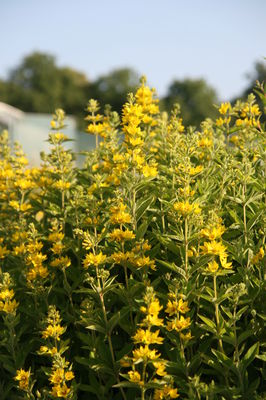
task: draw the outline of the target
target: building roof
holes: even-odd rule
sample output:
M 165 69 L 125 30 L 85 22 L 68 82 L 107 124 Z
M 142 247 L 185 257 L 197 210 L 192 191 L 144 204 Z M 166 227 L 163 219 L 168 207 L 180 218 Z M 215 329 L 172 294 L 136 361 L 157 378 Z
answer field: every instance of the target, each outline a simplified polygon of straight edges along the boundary
M 24 112 L 12 106 L 2 102 L 0 102 L 0 122 L 6 123 L 6 124 L 10 123 L 11 120 L 18 120 L 24 117 Z

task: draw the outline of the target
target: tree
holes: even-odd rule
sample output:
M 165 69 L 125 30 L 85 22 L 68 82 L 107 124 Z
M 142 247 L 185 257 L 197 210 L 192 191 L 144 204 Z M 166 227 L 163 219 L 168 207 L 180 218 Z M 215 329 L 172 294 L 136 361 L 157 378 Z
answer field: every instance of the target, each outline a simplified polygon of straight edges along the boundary
M 20 65 L 11 71 L 8 79 L 2 88 L 0 84 L 0 99 L 24 111 L 31 112 L 52 113 L 58 107 L 64 108 L 67 113 L 76 114 L 85 108 L 87 100 L 86 95 L 86 89 L 88 85 L 87 77 L 84 74 L 69 68 L 59 68 L 56 64 L 55 57 L 48 54 L 38 52 L 34 52 L 23 59 Z
M 133 70 L 129 68 L 123 68 L 121 69 L 117 69 L 112 71 L 108 74 L 100 77 L 88 87 L 88 94 L 90 98 L 94 98 L 99 101 L 101 105 L 110 104 L 113 110 L 120 112 L 127 98 L 127 93 L 134 91 L 139 83 L 140 76 Z
M 248 95 L 249 94 L 253 92 L 254 94 L 254 88 L 256 85 L 256 81 L 266 84 L 266 63 L 261 62 L 257 62 L 256 61 L 255 66 L 253 73 L 247 75 L 248 79 L 249 79 L 249 83 L 248 87 L 244 90 L 241 96 L 243 98 L 247 97 Z
M 206 117 L 215 118 L 217 114 L 216 108 L 214 106 L 217 102 L 217 96 L 215 91 L 212 87 L 208 85 L 204 79 L 192 80 L 194 79 L 185 79 L 184 81 L 178 80 L 173 81 L 171 85 L 169 86 L 167 94 L 163 101 L 164 107 L 169 113 L 175 103 L 179 103 L 181 107 L 181 113 L 185 125 L 191 125 L 198 126 Z

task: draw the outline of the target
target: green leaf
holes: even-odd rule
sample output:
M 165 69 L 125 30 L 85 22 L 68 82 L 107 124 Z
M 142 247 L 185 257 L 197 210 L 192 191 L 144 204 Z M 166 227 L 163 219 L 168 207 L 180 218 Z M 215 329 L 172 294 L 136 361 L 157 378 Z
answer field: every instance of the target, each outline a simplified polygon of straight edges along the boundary
M 259 342 L 257 342 L 249 348 L 249 349 L 246 353 L 243 359 L 242 360 L 242 364 L 245 370 L 249 364 L 253 361 L 257 354 L 259 350 Z
M 119 311 L 113 315 L 109 321 L 108 320 L 107 328 L 110 334 L 114 328 L 124 316 L 130 312 L 130 307 L 125 306 L 121 311 Z
M 262 211 L 261 211 L 257 213 L 251 218 L 250 218 L 247 224 L 247 230 L 251 230 L 253 227 L 257 222 L 260 218 L 262 214 Z
M 155 260 L 159 263 L 172 271 L 181 275 L 185 278 L 186 278 L 186 276 L 185 271 L 181 268 L 177 266 L 173 263 L 170 263 L 166 261 L 162 260 Z
M 198 314 L 198 316 L 204 323 L 208 328 L 211 328 L 207 330 L 209 330 L 214 333 L 216 333 L 217 330 L 216 327 L 215 323 L 213 321 L 206 317 Z
M 139 388 L 139 385 L 136 383 L 131 382 L 127 381 L 122 381 L 124 382 L 121 382 L 117 384 L 113 385 L 113 387 L 118 387 L 116 388 L 122 387 L 137 388 Z
M 95 323 L 92 323 L 88 325 L 84 328 L 91 330 L 97 331 L 101 333 L 106 334 L 106 329 L 100 325 Z
M 153 195 L 151 196 L 140 202 L 140 201 L 137 202 L 136 213 L 136 219 L 138 222 L 141 218 L 152 204 L 154 203 L 155 199 L 155 198 Z
M 236 374 L 237 374 L 237 370 L 234 364 L 232 359 L 226 356 L 227 355 L 222 352 L 214 349 L 211 349 L 212 353 L 216 356 L 217 360 L 225 367 L 226 367 L 230 369 Z
M 245 340 L 249 337 L 253 335 L 254 335 L 254 331 L 252 330 L 248 330 L 246 331 L 241 333 L 238 338 L 238 343 L 239 345 Z
M 256 355 L 255 357 L 265 362 L 266 362 L 266 353 L 262 353 L 264 354 Z
M 139 240 L 143 238 L 147 230 L 149 223 L 146 219 L 138 228 L 136 234 L 136 239 Z

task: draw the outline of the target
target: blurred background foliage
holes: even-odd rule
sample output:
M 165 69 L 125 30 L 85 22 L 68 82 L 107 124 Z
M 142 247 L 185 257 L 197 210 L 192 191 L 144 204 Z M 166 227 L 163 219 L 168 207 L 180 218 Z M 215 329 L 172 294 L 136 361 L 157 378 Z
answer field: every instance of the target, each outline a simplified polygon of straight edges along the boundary
M 34 52 L 24 57 L 20 64 L 9 72 L 7 79 L 0 80 L 0 101 L 18 108 L 26 112 L 51 113 L 57 108 L 63 108 L 67 114 L 75 116 L 78 120 L 80 129 L 84 128 L 83 123 L 87 101 L 91 98 L 98 100 L 100 104 L 110 104 L 113 110 L 120 112 L 128 93 L 134 91 L 138 84 L 140 76 L 136 71 L 130 68 L 122 68 L 113 70 L 107 74 L 99 77 L 94 81 L 90 81 L 88 77 L 83 73 L 68 67 L 58 67 L 55 56 L 40 52 Z M 215 118 L 218 112 L 214 106 L 219 100 L 215 89 L 207 83 L 205 79 L 176 79 L 170 83 L 165 95 L 161 99 L 162 109 L 169 112 L 175 102 L 180 104 L 185 125 L 197 125 L 207 117 Z M 261 82 L 266 81 L 266 67 L 264 62 L 257 62 L 253 72 L 247 76 L 247 88 L 236 97 L 245 99 L 248 94 L 252 92 L 257 80 Z M 223 99 L 229 100 L 234 104 L 234 99 Z

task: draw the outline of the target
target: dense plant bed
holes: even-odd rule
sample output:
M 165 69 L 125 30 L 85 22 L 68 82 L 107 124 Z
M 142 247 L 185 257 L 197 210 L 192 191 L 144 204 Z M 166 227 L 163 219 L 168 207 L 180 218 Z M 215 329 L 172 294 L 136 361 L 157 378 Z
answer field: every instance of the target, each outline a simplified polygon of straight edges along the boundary
M 224 102 L 219 108 L 220 117 L 215 121 L 208 119 L 202 123 L 199 130 L 184 127 L 178 106 L 174 107 L 171 115 L 160 113 L 158 101 L 143 80 L 135 95 L 130 94 L 121 118 L 107 107 L 104 115 L 100 115 L 97 101 L 91 100 L 88 105 L 88 133 L 96 136 L 96 149 L 88 152 L 83 168 L 74 167 L 72 152 L 64 148 L 64 111 L 57 110 L 52 121 L 49 137 L 50 153 L 42 155 L 42 165 L 38 168 L 30 168 L 20 146 L 9 147 L 7 132 L 3 132 L 0 141 L 0 266 L 0 399 L 97 399 L 101 400 L 136 399 L 263 399 L 265 372 L 265 299 L 264 295 L 265 203 L 265 131 L 260 121 L 262 113 L 251 94 L 246 102 L 240 101 L 233 106 Z M 265 94 L 257 88 L 265 104 Z

